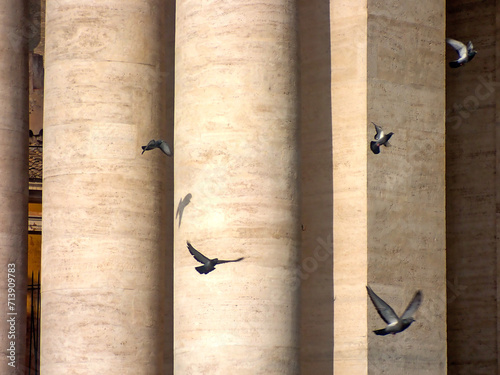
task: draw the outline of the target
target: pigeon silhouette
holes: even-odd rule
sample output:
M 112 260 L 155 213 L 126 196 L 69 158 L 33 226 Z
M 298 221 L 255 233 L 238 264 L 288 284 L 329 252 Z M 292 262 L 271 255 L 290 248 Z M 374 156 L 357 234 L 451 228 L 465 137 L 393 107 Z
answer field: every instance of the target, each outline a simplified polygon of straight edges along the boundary
M 415 295 L 400 318 L 389 305 L 379 297 L 373 291 L 369 286 L 366 286 L 370 298 L 381 318 L 388 324 L 386 328 L 373 331 L 375 334 L 380 335 L 395 334 L 403 331 L 406 329 L 415 321 L 413 316 L 419 307 L 422 301 L 422 291 L 417 291 Z
M 446 38 L 446 42 L 457 51 L 459 57 L 457 60 L 449 62 L 450 68 L 457 68 L 462 66 L 466 63 L 473 59 L 477 52 L 473 49 L 473 45 L 471 41 L 468 42 L 467 46 L 463 43 L 459 41 L 450 38 Z
M 158 148 L 165 154 L 168 156 L 172 156 L 172 151 L 168 144 L 165 141 L 161 140 L 156 140 L 152 139 L 146 146 L 141 146 L 143 150 L 141 154 L 142 154 L 146 151 Z
M 220 260 L 216 258 L 210 259 L 205 256 L 195 249 L 188 241 L 187 246 L 189 251 L 197 261 L 203 264 L 203 266 L 195 267 L 196 270 L 201 274 L 207 274 L 215 269 L 215 265 L 225 263 L 234 262 L 238 262 L 244 259 L 243 257 L 239 258 L 235 260 Z
M 380 152 L 380 146 L 383 145 L 387 147 L 391 146 L 388 142 L 394 133 L 392 132 L 385 134 L 381 127 L 377 126 L 376 124 L 372 122 L 375 128 L 376 132 L 375 136 L 374 137 L 375 141 L 371 141 L 370 146 L 371 149 L 374 154 L 379 154 Z

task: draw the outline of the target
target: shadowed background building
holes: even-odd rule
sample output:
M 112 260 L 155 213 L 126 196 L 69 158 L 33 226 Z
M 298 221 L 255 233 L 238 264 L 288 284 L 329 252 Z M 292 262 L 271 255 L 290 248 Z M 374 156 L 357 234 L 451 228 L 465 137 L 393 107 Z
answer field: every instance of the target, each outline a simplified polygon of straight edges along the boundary
M 1 200 L 0 267 L 16 263 L 18 314 L 15 370 L 9 364 L 9 322 L 0 319 L 1 374 L 23 374 L 39 366 L 42 374 L 252 374 L 498 374 L 499 304 L 497 258 L 498 239 L 497 122 L 497 71 L 500 61 L 498 8 L 497 1 L 422 1 L 417 3 L 319 0 L 103 0 L 95 3 L 72 0 L 6 0 L 0 6 L 1 54 L 0 148 Z M 379 337 L 370 332 L 383 326 L 365 291 L 367 283 L 400 314 L 416 290 L 423 290 L 423 302 L 410 329 L 395 336 Z M 25 305 L 27 286 L 41 270 L 41 345 L 30 349 L 39 309 Z M 463 67 L 452 69 L 447 65 L 457 53 L 445 44 L 445 37 L 474 42 L 478 55 Z M 211 258 L 244 260 L 222 265 L 206 276 L 193 269 L 199 265 L 188 252 L 186 241 Z M 375 133 L 371 121 L 394 133 L 390 146 L 375 156 L 368 146 Z M 173 159 L 154 149 L 141 156 L 141 147 L 152 139 L 164 139 L 173 148 Z M 0 278 L 0 302 L 7 308 L 7 277 Z

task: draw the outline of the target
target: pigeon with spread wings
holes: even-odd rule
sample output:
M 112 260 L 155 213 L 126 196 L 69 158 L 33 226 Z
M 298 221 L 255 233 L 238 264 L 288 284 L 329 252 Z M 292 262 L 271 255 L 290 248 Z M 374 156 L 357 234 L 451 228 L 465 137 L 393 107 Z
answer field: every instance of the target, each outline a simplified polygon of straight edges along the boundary
M 477 53 L 476 49 L 475 51 L 471 41 L 468 42 L 467 46 L 463 43 L 459 41 L 449 38 L 447 38 L 446 41 L 449 45 L 455 49 L 459 56 L 457 60 L 449 62 L 450 67 L 457 68 L 462 66 L 474 58 Z
M 238 262 L 244 259 L 243 257 L 239 258 L 235 260 L 219 260 L 218 258 L 210 259 L 198 251 L 187 241 L 187 246 L 189 251 L 197 261 L 204 265 L 194 268 L 201 274 L 207 274 L 215 269 L 215 265 L 225 263 L 234 262 Z
M 152 139 L 146 146 L 141 146 L 143 150 L 141 154 L 142 154 L 146 151 L 158 148 L 165 154 L 168 156 L 172 156 L 172 151 L 170 147 L 165 141 L 161 140 L 156 140 Z
M 381 127 L 372 122 L 375 128 L 376 132 L 375 136 L 374 137 L 375 141 L 371 141 L 370 146 L 371 149 L 374 154 L 379 154 L 380 152 L 380 146 L 383 145 L 386 147 L 390 146 L 389 142 L 388 142 L 394 133 L 392 132 L 385 134 Z
M 400 318 L 389 305 L 378 296 L 373 291 L 369 286 L 366 286 L 370 298 L 380 316 L 387 324 L 386 328 L 373 331 L 375 334 L 380 335 L 395 334 L 403 331 L 409 327 L 415 320 L 413 316 L 419 307 L 422 301 L 422 291 L 417 291 L 412 300 Z

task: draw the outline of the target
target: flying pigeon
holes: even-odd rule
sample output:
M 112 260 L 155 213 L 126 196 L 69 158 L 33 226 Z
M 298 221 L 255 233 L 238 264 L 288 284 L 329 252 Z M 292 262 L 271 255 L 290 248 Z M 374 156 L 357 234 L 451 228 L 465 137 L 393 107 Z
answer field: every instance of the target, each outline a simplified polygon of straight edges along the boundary
M 422 299 L 422 291 L 417 291 L 415 295 L 400 318 L 389 305 L 379 297 L 373 291 L 369 286 L 366 286 L 369 296 L 381 318 L 388 324 L 386 328 L 373 331 L 375 334 L 380 335 L 395 334 L 403 331 L 409 327 L 415 320 L 412 316 L 414 315 L 421 303 Z
M 141 154 L 142 154 L 146 151 L 151 150 L 156 148 L 160 148 L 161 151 L 168 156 L 172 156 L 172 152 L 170 147 L 169 146 L 165 141 L 161 140 L 156 140 L 152 139 L 146 146 L 141 146 L 143 150 Z
M 386 147 L 391 146 L 388 142 L 394 133 L 392 132 L 385 134 L 381 127 L 377 126 L 376 124 L 372 122 L 374 126 L 376 131 L 376 135 L 374 137 L 375 141 L 371 141 L 370 146 L 371 149 L 374 154 L 379 154 L 380 152 L 380 146 L 383 145 Z
M 200 274 L 207 274 L 215 269 L 215 265 L 224 263 L 233 262 L 238 262 L 244 259 L 243 257 L 239 258 L 235 260 L 220 260 L 216 258 L 210 259 L 205 256 L 198 251 L 187 241 L 187 246 L 189 251 L 198 262 L 203 263 L 203 265 L 195 268 Z
M 457 68 L 472 60 L 477 53 L 478 52 L 473 49 L 473 45 L 471 41 L 468 42 L 467 46 L 461 42 L 447 37 L 446 42 L 457 51 L 459 57 L 457 60 L 449 62 L 450 68 Z

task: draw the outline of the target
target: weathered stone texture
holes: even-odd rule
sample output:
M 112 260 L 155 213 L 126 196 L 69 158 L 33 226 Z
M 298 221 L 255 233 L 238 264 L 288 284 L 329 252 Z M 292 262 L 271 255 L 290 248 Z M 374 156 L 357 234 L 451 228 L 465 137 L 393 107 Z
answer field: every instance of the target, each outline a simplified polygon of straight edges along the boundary
M 243 1 L 178 1 L 176 26 L 175 169 L 175 203 L 191 193 L 191 202 L 184 210 L 182 223 L 175 231 L 174 336 L 174 372 L 181 374 L 227 374 L 236 371 L 240 374 L 298 374 L 299 281 L 296 275 L 299 254 L 298 127 L 297 22 L 294 2 L 279 0 Z M 186 239 L 206 255 L 223 259 L 245 257 L 242 262 L 219 265 L 216 270 L 207 275 L 199 275 L 193 268 L 198 265 L 186 248 Z
M 44 158 L 43 195 L 44 225 L 43 256 L 41 374 L 163 374 L 164 313 L 165 261 L 167 246 L 166 218 L 167 210 L 167 163 L 172 162 L 160 152 L 149 152 L 141 156 L 141 146 L 153 138 L 166 137 L 164 80 L 160 75 L 164 66 L 163 0 L 131 1 L 114 0 L 85 3 L 69 0 L 47 2 L 45 67 Z

